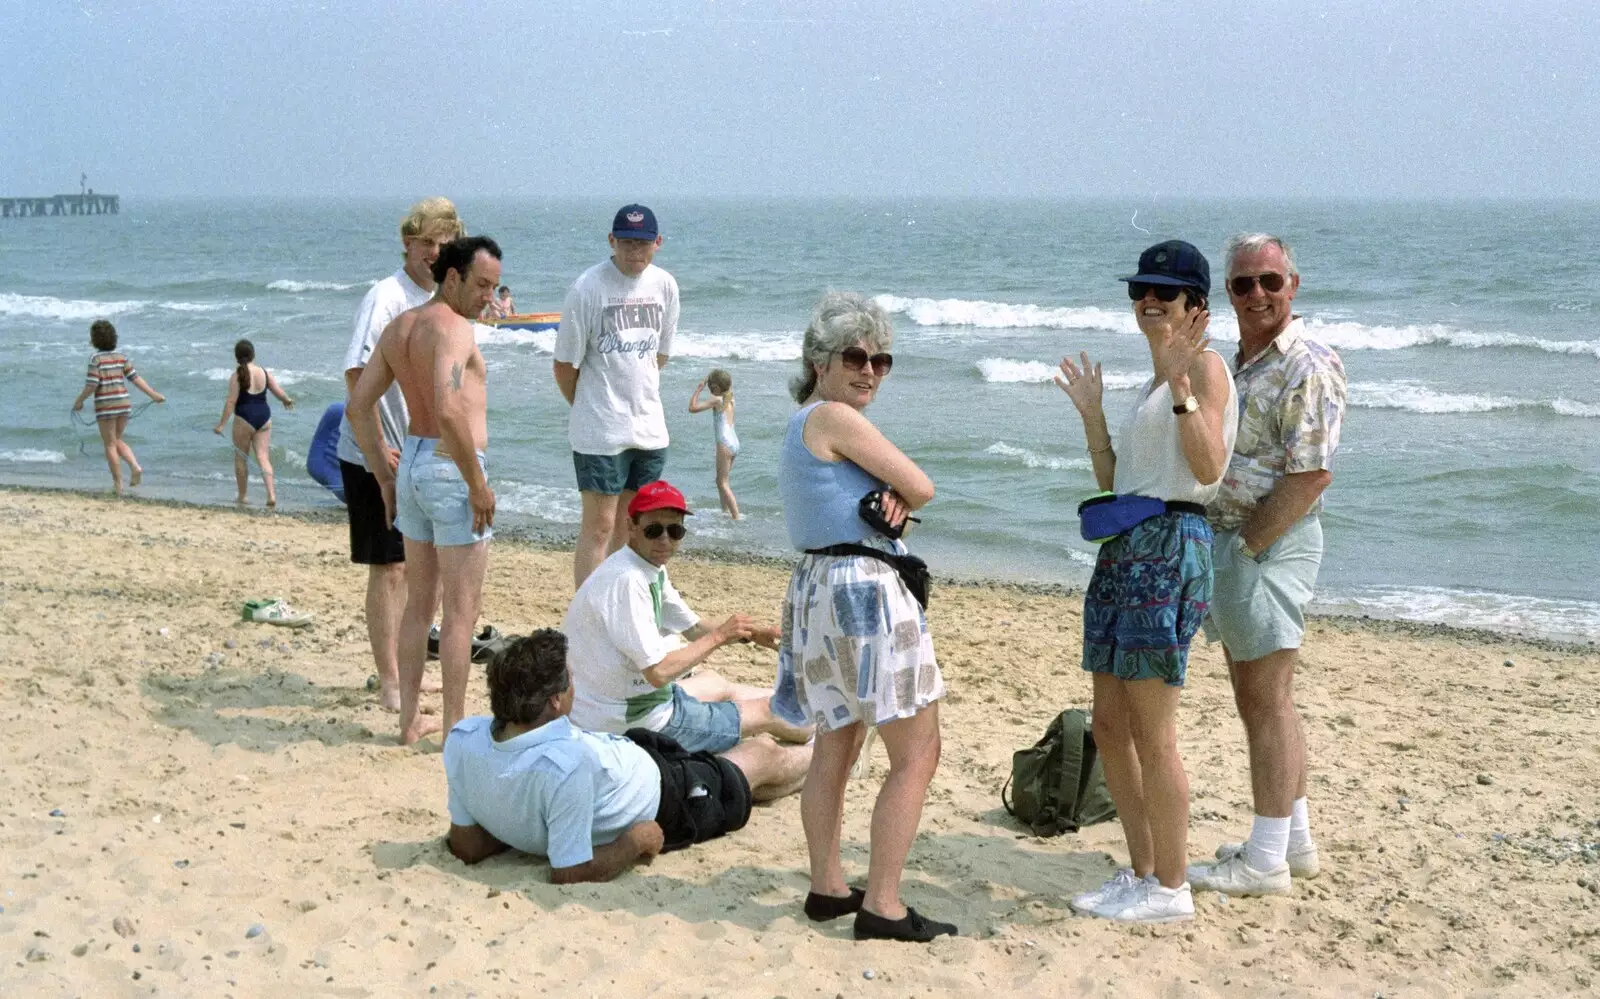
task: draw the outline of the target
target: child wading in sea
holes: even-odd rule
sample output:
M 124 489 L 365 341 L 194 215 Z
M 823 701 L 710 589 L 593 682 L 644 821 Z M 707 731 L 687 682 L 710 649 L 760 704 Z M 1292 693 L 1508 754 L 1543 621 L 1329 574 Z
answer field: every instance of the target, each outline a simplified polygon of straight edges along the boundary
M 689 412 L 693 414 L 710 409 L 713 413 L 713 422 L 716 456 L 716 483 L 723 510 L 734 520 L 740 519 L 737 502 L 728 482 L 732 464 L 739 452 L 740 444 L 734 425 L 735 407 L 731 375 L 723 369 L 713 369 L 705 379 L 698 383 L 689 402 Z M 711 392 L 710 398 L 703 403 L 699 401 L 700 392 L 707 389 Z
M 232 435 L 234 451 L 233 461 L 238 491 L 237 504 L 245 504 L 248 480 L 247 456 L 252 448 L 265 482 L 268 507 L 276 507 L 274 472 L 269 456 L 271 433 L 271 410 L 266 398 L 269 391 L 292 410 L 294 403 L 267 370 L 254 364 L 255 352 L 249 339 L 236 342 L 234 354 L 239 367 L 230 376 L 227 399 L 213 433 L 220 435 L 230 413 L 234 416 Z
M 79 412 L 90 395 L 94 396 L 97 427 L 103 442 L 105 455 L 113 480 L 115 493 L 120 496 L 123 492 L 121 464 L 125 460 L 131 469 L 130 486 L 139 486 L 143 472 L 131 448 L 122 438 L 132 410 L 127 383 L 131 382 L 156 403 L 163 403 L 166 398 L 149 386 L 135 371 L 126 355 L 117 350 L 117 332 L 109 321 L 97 320 L 90 327 L 91 344 L 97 349 L 89 362 L 85 385 L 71 408 L 74 413 Z

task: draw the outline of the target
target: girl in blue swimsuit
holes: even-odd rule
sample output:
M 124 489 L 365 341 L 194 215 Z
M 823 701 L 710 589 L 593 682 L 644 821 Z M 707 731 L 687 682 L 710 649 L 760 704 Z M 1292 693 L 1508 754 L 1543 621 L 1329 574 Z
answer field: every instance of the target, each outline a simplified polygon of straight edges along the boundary
M 234 418 L 232 430 L 234 468 L 238 492 L 236 503 L 245 504 L 248 479 L 247 455 L 253 451 L 265 482 L 268 508 L 276 505 L 274 473 L 269 456 L 271 433 L 271 410 L 266 398 L 269 391 L 291 410 L 295 402 L 282 389 L 270 372 L 254 364 L 255 352 L 250 340 L 239 340 L 234 351 L 238 367 L 230 376 L 228 393 L 222 413 L 213 433 L 220 434 L 231 413 Z
M 716 483 L 722 508 L 734 520 L 740 519 L 739 509 L 729 481 L 732 464 L 739 452 L 740 444 L 734 425 L 734 399 L 730 373 L 721 369 L 715 369 L 697 385 L 689 403 L 689 413 L 696 414 L 708 409 L 712 410 L 716 460 Z M 711 394 L 707 401 L 700 402 L 699 397 L 702 390 L 709 390 Z

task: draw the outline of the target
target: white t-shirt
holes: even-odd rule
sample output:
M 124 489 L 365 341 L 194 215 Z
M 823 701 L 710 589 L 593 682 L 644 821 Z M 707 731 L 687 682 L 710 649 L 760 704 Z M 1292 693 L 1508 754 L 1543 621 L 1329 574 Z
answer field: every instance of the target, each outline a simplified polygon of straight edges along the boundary
M 645 750 L 624 737 L 584 732 L 563 717 L 501 743 L 493 740 L 491 716 L 474 716 L 454 725 L 444 749 L 450 821 L 457 826 L 481 826 L 497 839 L 522 852 L 548 857 L 552 867 L 567 868 L 592 860 L 594 846 L 610 843 L 634 823 L 655 819 L 660 805 L 661 771 Z
M 573 451 L 585 454 L 614 455 L 631 448 L 646 450 L 665 448 L 669 440 L 659 389 L 659 369 L 655 355 L 669 356 L 679 314 L 678 286 L 672 275 L 652 263 L 637 279 L 625 276 L 609 259 L 588 269 L 573 284 L 564 303 L 554 354 L 555 360 L 574 365 L 580 371 L 569 419 L 569 439 Z
M 403 268 L 373 286 L 363 299 L 356 317 L 354 329 L 341 372 L 365 367 L 385 327 L 399 314 L 426 303 L 433 295 L 415 283 Z M 391 448 L 400 449 L 407 434 L 409 414 L 397 380 L 380 399 L 378 406 L 380 423 L 385 441 Z M 366 467 L 364 458 L 356 439 L 347 414 L 341 424 L 337 453 L 340 460 Z
M 562 626 L 568 642 L 568 662 L 575 690 L 571 717 L 576 725 L 596 731 L 620 733 L 638 726 L 658 732 L 672 718 L 672 683 L 655 689 L 641 673 L 684 645 L 679 634 L 700 622 L 669 581 L 665 572 L 625 545 L 595 569 L 575 594 Z

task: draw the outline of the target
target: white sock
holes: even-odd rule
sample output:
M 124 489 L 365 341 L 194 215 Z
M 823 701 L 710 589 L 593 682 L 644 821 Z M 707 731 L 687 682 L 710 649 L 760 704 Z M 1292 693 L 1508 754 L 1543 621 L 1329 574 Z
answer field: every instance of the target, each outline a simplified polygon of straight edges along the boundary
M 1257 815 L 1254 819 L 1251 835 L 1246 845 L 1245 861 L 1252 869 L 1265 872 L 1275 869 L 1286 862 L 1291 822 L 1291 817 L 1274 818 Z
M 1293 800 L 1289 838 L 1290 849 L 1300 850 L 1312 846 L 1312 840 L 1309 830 L 1308 804 L 1306 796 Z

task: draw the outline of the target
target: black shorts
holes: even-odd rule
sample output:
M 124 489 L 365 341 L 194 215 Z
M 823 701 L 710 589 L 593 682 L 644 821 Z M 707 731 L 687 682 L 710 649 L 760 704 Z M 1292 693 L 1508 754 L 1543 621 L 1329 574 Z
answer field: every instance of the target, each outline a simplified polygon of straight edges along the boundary
M 380 486 L 376 477 L 360 465 L 339 461 L 349 521 L 351 561 L 358 564 L 383 565 L 405 562 L 403 537 L 397 529 L 385 525 L 386 515 Z
M 661 774 L 661 802 L 655 819 L 664 833 L 664 851 L 671 851 L 716 838 L 741 828 L 747 823 L 753 803 L 750 787 L 744 773 L 724 757 L 705 751 L 691 753 L 669 737 L 644 729 L 631 729 L 625 736 L 643 748 L 657 764 Z

